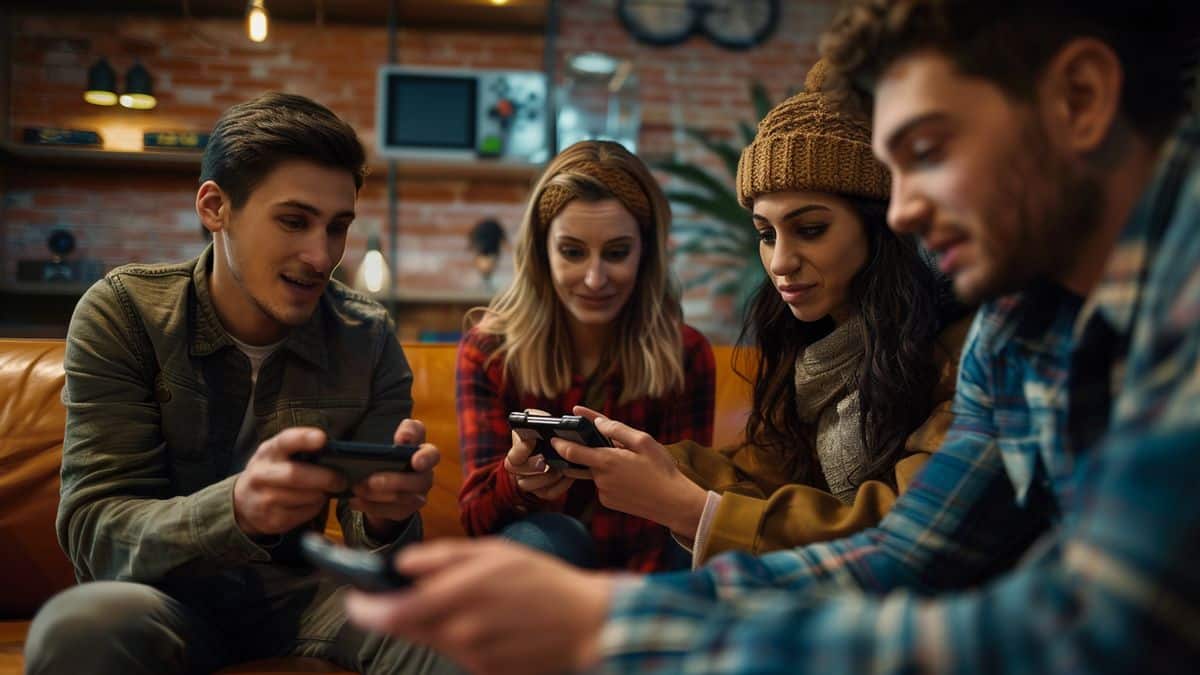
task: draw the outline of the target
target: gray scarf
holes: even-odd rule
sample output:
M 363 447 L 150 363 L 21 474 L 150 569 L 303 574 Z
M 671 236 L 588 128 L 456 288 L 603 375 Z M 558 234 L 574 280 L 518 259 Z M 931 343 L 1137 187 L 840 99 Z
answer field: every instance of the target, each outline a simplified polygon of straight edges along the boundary
M 853 503 L 856 490 L 849 480 L 857 469 L 864 465 L 867 458 L 860 431 L 860 410 L 854 374 L 862 360 L 864 352 L 861 319 L 856 316 L 835 328 L 830 334 L 807 347 L 795 365 L 795 382 L 798 413 L 802 421 L 816 428 L 815 446 L 822 471 L 832 494 L 845 504 Z

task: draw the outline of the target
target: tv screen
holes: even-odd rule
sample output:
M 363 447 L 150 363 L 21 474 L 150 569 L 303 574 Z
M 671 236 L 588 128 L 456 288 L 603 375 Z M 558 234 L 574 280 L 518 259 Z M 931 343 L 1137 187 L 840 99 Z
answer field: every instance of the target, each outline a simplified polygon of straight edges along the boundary
M 476 83 L 474 78 L 434 75 L 391 73 L 386 76 L 386 95 L 384 145 L 390 147 L 475 150 Z

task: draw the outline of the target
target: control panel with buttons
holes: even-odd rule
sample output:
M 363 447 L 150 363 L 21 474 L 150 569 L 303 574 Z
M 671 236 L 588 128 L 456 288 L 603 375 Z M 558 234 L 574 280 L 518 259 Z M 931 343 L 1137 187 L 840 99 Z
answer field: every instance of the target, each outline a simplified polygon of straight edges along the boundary
M 388 65 L 380 68 L 379 76 L 377 124 L 380 155 L 387 157 L 425 157 L 470 159 L 489 158 L 515 163 L 541 164 L 549 159 L 550 151 L 546 128 L 547 86 L 545 74 L 539 71 L 512 71 Z

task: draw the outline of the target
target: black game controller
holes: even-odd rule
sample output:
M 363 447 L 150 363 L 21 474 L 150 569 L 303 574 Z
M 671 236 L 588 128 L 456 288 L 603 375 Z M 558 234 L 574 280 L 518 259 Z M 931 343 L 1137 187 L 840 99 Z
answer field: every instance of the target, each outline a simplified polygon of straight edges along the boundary
M 534 454 L 541 454 L 548 465 L 561 470 L 568 468 L 588 470 L 587 466 L 570 462 L 560 456 L 549 442 L 555 436 L 589 447 L 613 447 L 609 439 L 602 435 L 587 418 L 575 415 L 565 415 L 561 417 L 544 416 L 522 412 L 512 412 L 507 416 L 510 425 L 524 441 L 535 443 Z
M 345 441 L 329 440 L 321 451 L 307 453 L 297 453 L 294 457 L 299 460 L 334 469 L 345 477 L 347 484 L 347 490 L 342 496 L 350 495 L 350 487 L 360 482 L 375 473 L 388 471 L 403 472 L 412 472 L 411 458 L 418 449 L 418 445 L 391 445 Z
M 412 580 L 396 571 L 392 565 L 390 556 L 386 554 L 351 548 L 335 544 L 316 532 L 306 532 L 301 539 L 301 549 L 306 559 L 319 568 L 363 591 L 372 592 L 381 592 L 403 588 L 411 585 Z

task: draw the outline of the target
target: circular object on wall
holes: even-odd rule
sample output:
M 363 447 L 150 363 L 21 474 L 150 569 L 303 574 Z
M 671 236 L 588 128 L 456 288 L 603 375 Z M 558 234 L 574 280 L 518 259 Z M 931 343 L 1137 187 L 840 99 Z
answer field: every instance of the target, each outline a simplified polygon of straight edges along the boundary
M 640 41 L 657 46 L 668 46 L 682 43 L 693 33 L 698 24 L 702 10 L 696 0 L 618 0 L 617 11 L 619 19 L 629 32 Z
M 774 32 L 780 17 L 780 5 L 778 0 L 713 0 L 708 3 L 700 22 L 701 28 L 706 35 L 716 43 L 726 48 L 739 50 L 747 49 L 762 43 Z
M 70 231 L 63 229 L 56 229 L 49 234 L 47 241 L 47 245 L 49 249 L 55 256 L 64 257 L 72 252 L 76 246 L 76 239 Z

